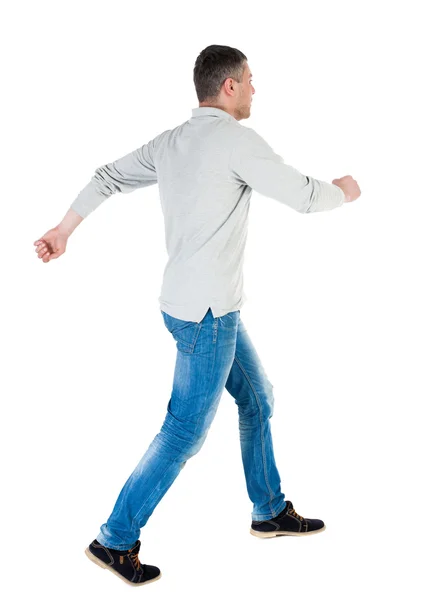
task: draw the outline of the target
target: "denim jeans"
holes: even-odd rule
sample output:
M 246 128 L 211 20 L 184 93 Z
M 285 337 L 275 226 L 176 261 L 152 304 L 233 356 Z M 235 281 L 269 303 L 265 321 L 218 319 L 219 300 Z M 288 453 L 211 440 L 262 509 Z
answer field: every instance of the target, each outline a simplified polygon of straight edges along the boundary
M 203 445 L 225 388 L 234 399 L 238 409 L 240 447 L 248 496 L 253 503 L 252 520 L 265 520 L 277 516 L 286 505 L 281 488 L 281 480 L 275 463 L 270 424 L 274 402 L 273 389 L 240 316 L 240 309 L 215 319 L 210 308 L 201 322 L 184 321 L 161 311 L 164 323 L 176 342 L 177 353 L 172 391 L 163 425 L 121 490 L 109 520 L 100 527 L 96 540 L 106 547 L 122 550 L 130 549 L 139 537 L 140 531 L 189 458 L 195 455 Z

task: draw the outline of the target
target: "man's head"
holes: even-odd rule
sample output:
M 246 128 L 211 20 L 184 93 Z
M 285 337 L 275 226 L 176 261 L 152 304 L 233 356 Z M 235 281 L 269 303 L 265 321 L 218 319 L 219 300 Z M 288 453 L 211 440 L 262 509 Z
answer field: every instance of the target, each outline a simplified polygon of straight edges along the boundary
M 211 45 L 202 50 L 196 60 L 193 75 L 199 106 L 210 106 L 222 109 L 230 114 L 237 120 L 248 118 L 250 114 L 252 97 L 255 91 L 252 83 L 252 74 L 247 62 L 247 58 L 240 50 L 227 46 Z

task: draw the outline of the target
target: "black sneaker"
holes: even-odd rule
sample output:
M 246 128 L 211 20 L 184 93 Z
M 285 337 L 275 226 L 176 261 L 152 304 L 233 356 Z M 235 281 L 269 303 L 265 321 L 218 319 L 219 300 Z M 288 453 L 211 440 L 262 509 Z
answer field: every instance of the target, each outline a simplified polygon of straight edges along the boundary
M 323 521 L 318 519 L 310 519 L 300 516 L 294 509 L 291 501 L 286 500 L 286 506 L 281 513 L 272 519 L 260 521 L 252 521 L 250 532 L 252 535 L 263 538 L 274 537 L 280 535 L 289 535 L 306 536 L 324 531 L 326 527 Z
M 138 556 L 141 543 L 139 539 L 132 548 L 128 550 L 118 550 L 109 548 L 102 545 L 95 539 L 85 550 L 87 557 L 102 568 L 107 569 L 119 577 L 128 584 L 136 586 L 143 585 L 158 580 L 161 576 L 161 572 L 159 568 L 151 565 L 141 564 Z

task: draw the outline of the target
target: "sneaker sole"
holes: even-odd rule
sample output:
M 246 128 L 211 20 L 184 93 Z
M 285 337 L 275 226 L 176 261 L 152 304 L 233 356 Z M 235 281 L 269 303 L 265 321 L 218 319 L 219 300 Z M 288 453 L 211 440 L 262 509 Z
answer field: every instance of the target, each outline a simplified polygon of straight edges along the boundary
M 250 528 L 250 533 L 257 537 L 264 538 L 268 538 L 285 535 L 296 536 L 307 536 L 323 532 L 326 528 L 326 524 L 325 526 L 317 530 L 306 532 L 293 532 L 283 531 L 261 532 Z
M 85 550 L 86 556 L 94 563 L 103 568 L 108 570 L 112 573 L 117 576 L 123 581 L 128 584 L 135 587 L 151 583 L 161 578 L 162 572 L 156 577 L 146 581 L 138 583 L 131 582 L 124 577 L 109 565 L 106 564 L 97 557 L 91 553 L 88 547 Z

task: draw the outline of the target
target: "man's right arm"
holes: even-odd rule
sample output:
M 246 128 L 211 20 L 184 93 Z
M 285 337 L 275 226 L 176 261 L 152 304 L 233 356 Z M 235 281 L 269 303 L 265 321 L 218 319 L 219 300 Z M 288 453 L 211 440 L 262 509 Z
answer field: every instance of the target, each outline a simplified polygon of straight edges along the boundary
M 342 189 L 335 184 L 329 183 L 304 175 L 292 166 L 285 163 L 283 158 L 274 152 L 267 142 L 254 130 L 254 129 L 245 127 L 246 130 L 237 141 L 230 158 L 230 166 L 235 175 L 257 192 L 287 205 L 301 213 L 319 212 L 339 207 L 345 202 L 345 195 Z
M 69 236 L 70 236 L 76 227 L 82 222 L 84 218 L 71 208 L 70 207 L 68 211 L 58 226 L 60 232 Z
M 128 194 L 139 188 L 150 186 L 158 182 L 154 161 L 154 139 L 111 163 L 103 165 L 96 169 L 94 174 L 89 182 L 81 191 L 70 207 L 81 217 L 85 218 L 113 194 L 120 192 L 124 194 Z

